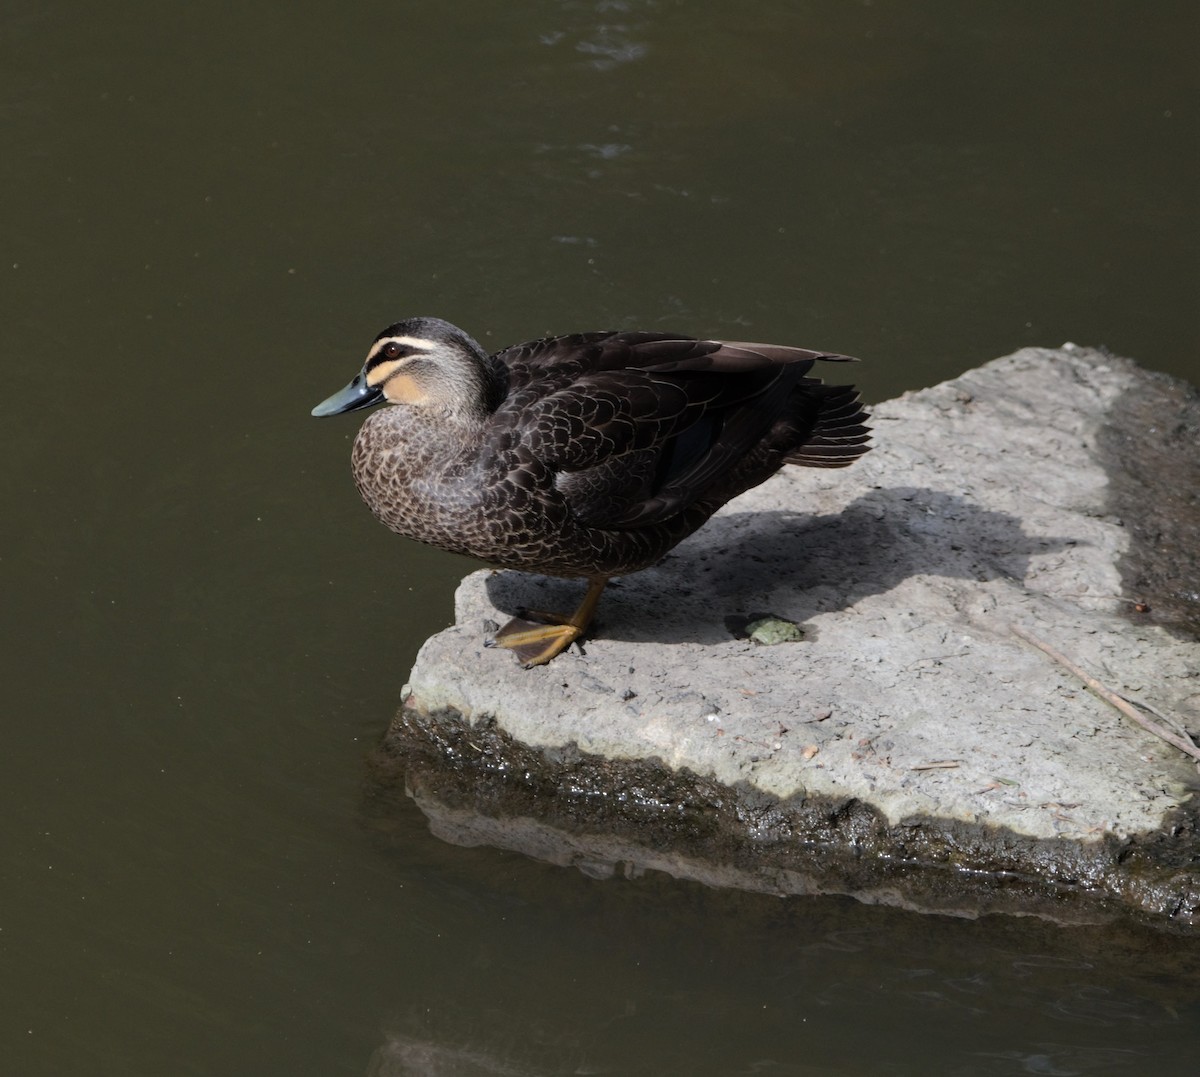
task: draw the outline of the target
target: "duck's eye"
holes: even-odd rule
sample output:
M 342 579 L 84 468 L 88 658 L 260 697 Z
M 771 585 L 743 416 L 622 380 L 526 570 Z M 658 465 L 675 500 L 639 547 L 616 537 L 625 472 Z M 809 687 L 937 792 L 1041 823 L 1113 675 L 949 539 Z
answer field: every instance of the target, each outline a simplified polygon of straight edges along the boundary
M 401 350 L 399 345 L 394 342 L 388 342 L 382 349 L 383 354 L 387 359 L 392 360 L 401 356 Z

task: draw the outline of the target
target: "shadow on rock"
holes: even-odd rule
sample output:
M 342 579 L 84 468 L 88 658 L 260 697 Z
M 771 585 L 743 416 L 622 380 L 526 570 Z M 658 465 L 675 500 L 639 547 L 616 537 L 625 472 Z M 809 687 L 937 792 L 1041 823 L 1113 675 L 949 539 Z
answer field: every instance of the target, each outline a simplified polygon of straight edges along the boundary
M 602 601 L 595 629 L 609 639 L 712 643 L 730 638 L 725 619 L 767 612 L 796 621 L 850 607 L 864 597 L 887 592 L 912 576 L 927 575 L 968 580 L 1025 579 L 1031 557 L 1068 549 L 1078 541 L 1068 537 L 1047 538 L 1025 534 L 1017 517 L 983 508 L 964 497 L 926 488 L 893 487 L 864 494 L 838 513 L 817 516 L 783 510 L 727 513 L 714 519 L 654 567 L 611 583 Z M 513 615 L 522 606 L 571 611 L 583 593 L 579 582 L 505 571 L 487 579 L 488 598 L 496 608 Z
M 1175 378 L 1147 372 L 1134 388 L 1118 399 L 1097 438 L 1100 458 L 1109 478 L 1107 510 L 1126 524 L 1131 541 L 1119 564 L 1132 618 L 1157 623 L 1186 638 L 1200 639 L 1200 390 Z

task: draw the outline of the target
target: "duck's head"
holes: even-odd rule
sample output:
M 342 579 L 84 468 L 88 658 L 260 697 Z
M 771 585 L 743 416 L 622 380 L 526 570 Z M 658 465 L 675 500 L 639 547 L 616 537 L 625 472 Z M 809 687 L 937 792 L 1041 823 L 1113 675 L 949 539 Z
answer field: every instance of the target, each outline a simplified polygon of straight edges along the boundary
M 319 418 L 387 403 L 429 410 L 452 420 L 469 421 L 485 416 L 493 405 L 486 353 L 472 338 L 452 324 L 441 319 L 420 316 L 395 323 L 378 334 L 370 348 L 361 372 L 344 388 L 315 407 L 311 414 Z

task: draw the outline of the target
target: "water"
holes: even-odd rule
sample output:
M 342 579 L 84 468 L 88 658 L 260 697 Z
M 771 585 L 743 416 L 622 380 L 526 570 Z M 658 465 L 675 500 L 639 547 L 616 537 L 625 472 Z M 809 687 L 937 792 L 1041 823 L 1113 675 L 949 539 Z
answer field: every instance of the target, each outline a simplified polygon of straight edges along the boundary
M 383 819 L 365 808 L 369 754 L 387 724 L 420 641 L 450 620 L 452 587 L 470 563 L 404 543 L 377 526 L 356 500 L 345 459 L 355 420 L 314 422 L 307 410 L 352 375 L 376 329 L 408 313 L 440 313 L 495 346 L 551 331 L 635 325 L 834 348 L 865 357 L 856 374 L 872 400 L 934 382 L 1025 344 L 1098 343 L 1196 381 L 1196 9 L 1187 3 L 946 4 L 464 3 L 121 6 L 13 1 L 0 16 L 2 317 L 8 386 L 0 402 L 5 715 L 0 784 L 0 1071 L 26 1075 L 521 1073 L 1039 1074 L 1189 1072 L 1200 1042 L 1196 946 L 1125 931 L 924 918 L 837 901 L 779 902 L 654 879 L 595 881 L 498 852 L 443 846 L 404 802 Z

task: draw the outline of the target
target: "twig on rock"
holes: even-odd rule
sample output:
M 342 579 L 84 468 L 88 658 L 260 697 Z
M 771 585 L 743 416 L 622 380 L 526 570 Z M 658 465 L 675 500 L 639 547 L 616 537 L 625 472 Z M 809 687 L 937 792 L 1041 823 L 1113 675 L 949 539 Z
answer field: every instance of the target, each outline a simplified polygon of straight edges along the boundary
M 1116 708 L 1144 729 L 1182 751 L 1200 762 L 1200 748 L 1190 739 L 1177 735 L 1144 715 L 1130 703 L 1107 688 L 1060 652 L 1033 636 L 1019 625 L 1012 624 L 1009 629 L 1020 638 L 1040 650 L 1081 680 L 1089 688 L 1102 699 Z

